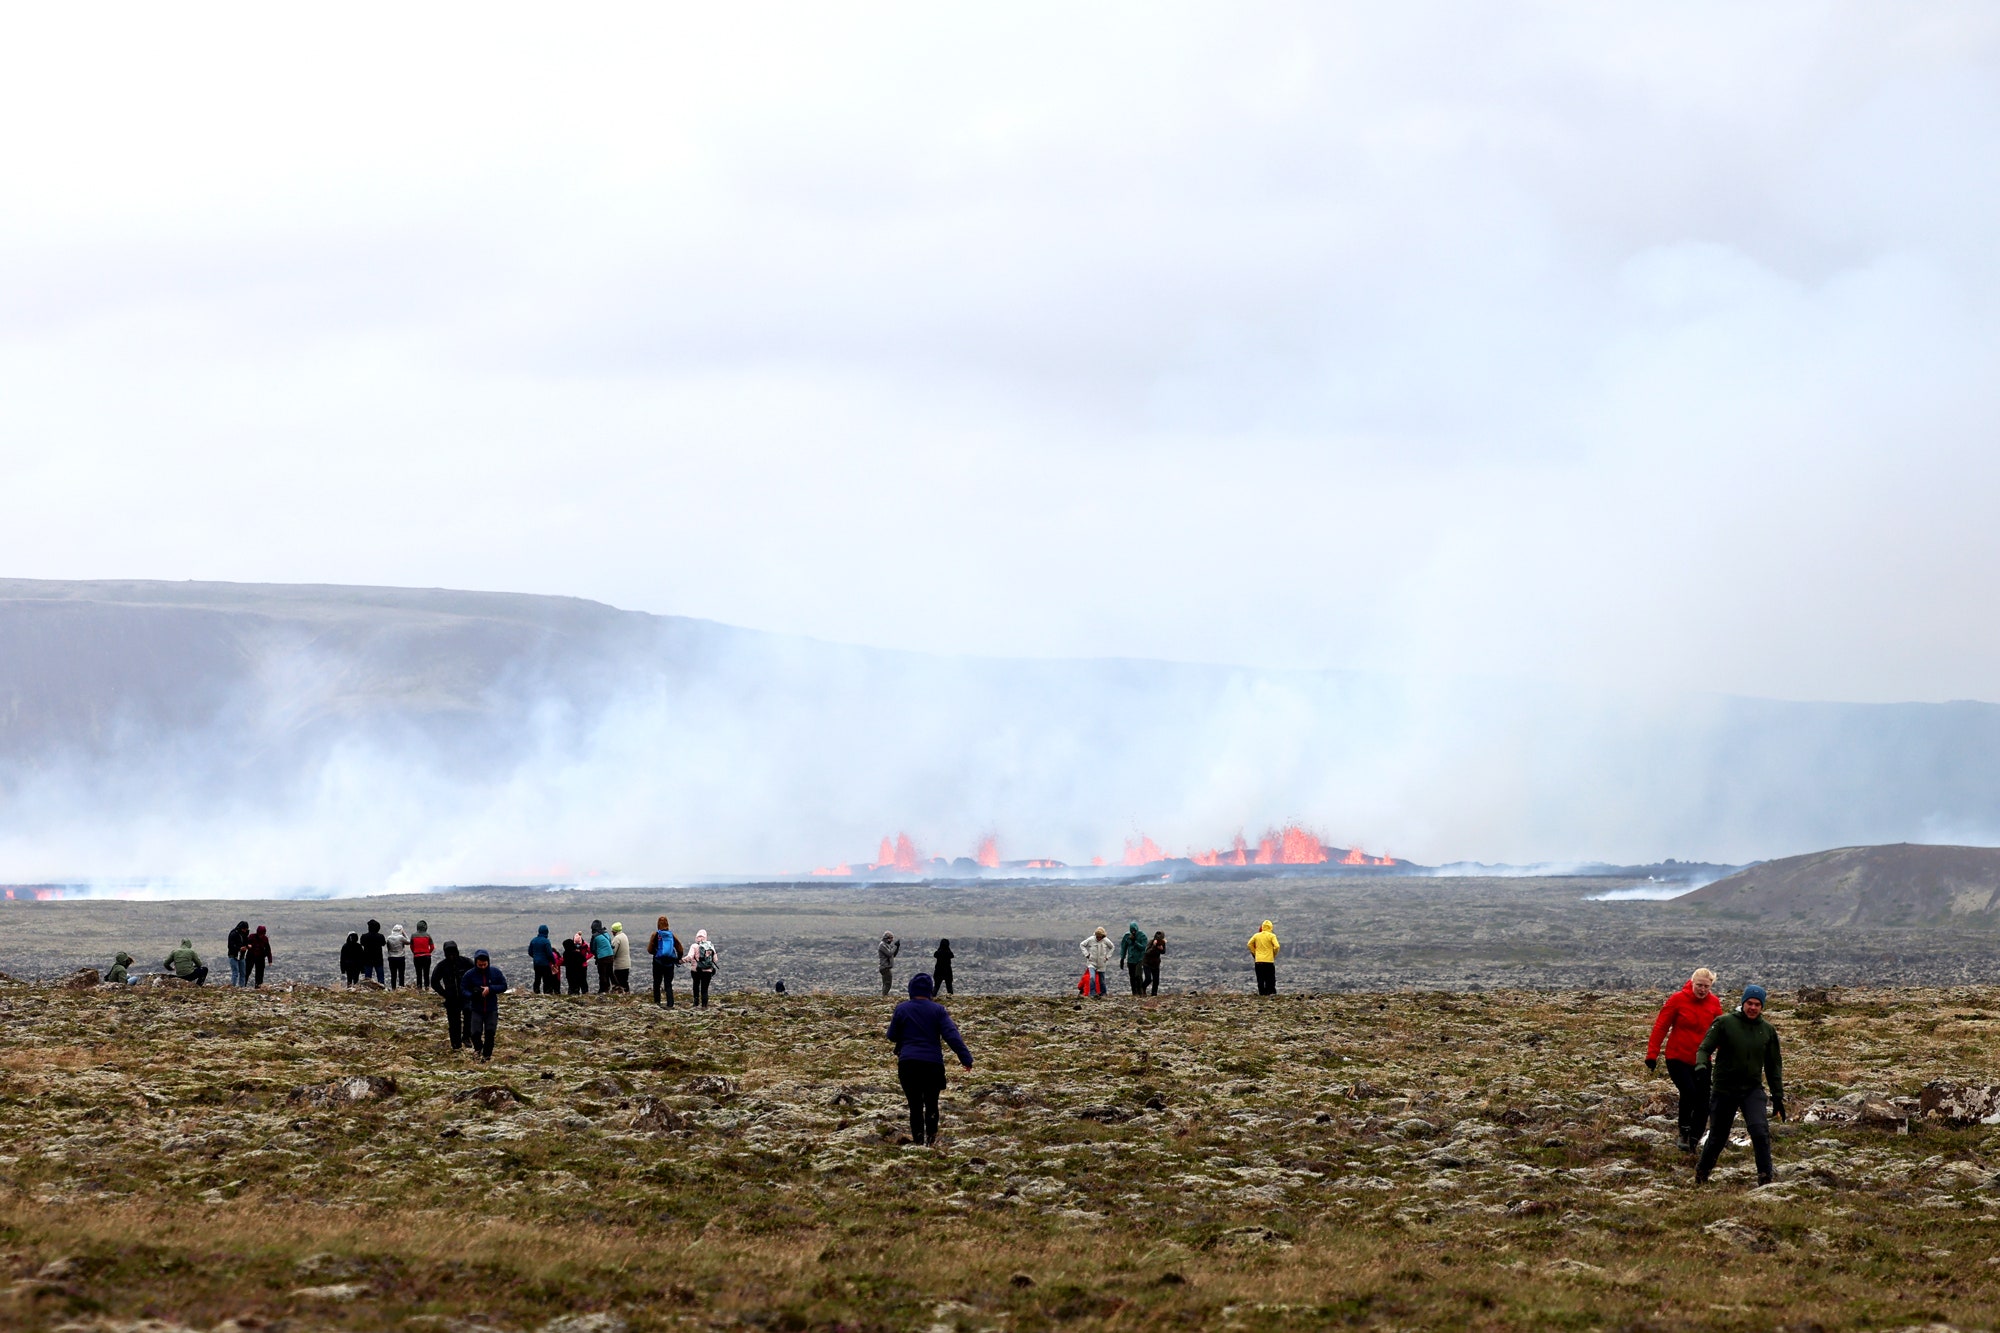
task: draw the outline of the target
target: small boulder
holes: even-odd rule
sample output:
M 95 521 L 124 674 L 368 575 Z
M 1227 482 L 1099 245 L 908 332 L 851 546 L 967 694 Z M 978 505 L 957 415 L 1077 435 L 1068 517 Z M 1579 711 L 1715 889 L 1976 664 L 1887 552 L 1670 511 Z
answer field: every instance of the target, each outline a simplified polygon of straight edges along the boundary
M 452 1100 L 458 1103 L 467 1103 L 498 1111 L 526 1104 L 528 1100 L 511 1088 L 501 1085 L 488 1085 L 453 1093 Z
M 350 1106 L 381 1101 L 397 1094 L 398 1086 L 394 1077 L 375 1075 L 358 1075 L 323 1085 L 296 1088 L 287 1097 L 293 1103 L 321 1107 Z
M 732 1095 L 736 1090 L 736 1085 L 731 1079 L 717 1075 L 701 1075 L 689 1079 L 685 1086 L 685 1091 L 690 1094 L 722 1098 Z
M 97 969 L 86 967 L 78 970 L 60 984 L 66 989 L 79 990 L 91 989 L 101 984 L 101 974 Z

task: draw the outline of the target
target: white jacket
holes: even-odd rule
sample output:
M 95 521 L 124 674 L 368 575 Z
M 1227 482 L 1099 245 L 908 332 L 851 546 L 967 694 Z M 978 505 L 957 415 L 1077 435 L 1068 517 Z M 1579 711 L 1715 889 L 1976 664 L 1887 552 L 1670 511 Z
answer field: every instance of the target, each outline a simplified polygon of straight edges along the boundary
M 1115 942 L 1108 938 L 1101 938 L 1094 935 L 1081 941 L 1081 950 L 1086 961 L 1091 967 L 1099 971 L 1107 971 L 1116 951 Z
M 402 958 L 408 949 L 409 939 L 400 926 L 394 926 L 385 938 L 387 955 L 393 958 Z

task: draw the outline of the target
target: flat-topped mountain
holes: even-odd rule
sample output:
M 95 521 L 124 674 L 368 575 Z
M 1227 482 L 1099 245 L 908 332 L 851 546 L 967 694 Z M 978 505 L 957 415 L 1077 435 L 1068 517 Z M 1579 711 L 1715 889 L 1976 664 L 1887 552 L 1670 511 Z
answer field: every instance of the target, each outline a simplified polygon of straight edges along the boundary
M 1943 924 L 2000 925 L 2000 848 L 1903 844 L 1849 847 L 1775 860 L 1747 868 L 1676 900 L 1682 903 L 1780 921 L 1804 921 L 1822 925 L 1881 926 Z

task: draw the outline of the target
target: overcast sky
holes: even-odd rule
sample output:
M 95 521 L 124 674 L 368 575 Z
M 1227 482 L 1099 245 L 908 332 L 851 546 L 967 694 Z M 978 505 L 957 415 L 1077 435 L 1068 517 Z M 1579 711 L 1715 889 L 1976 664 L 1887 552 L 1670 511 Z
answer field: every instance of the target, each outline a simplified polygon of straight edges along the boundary
M 30 7 L 9 16 L 0 58 L 0 573 L 386 583 L 551 592 L 869 644 L 1008 654 L 1088 654 L 1481 672 L 1812 699 L 1999 698 L 2000 8 L 1969 5 L 1163 5 L 460 6 Z

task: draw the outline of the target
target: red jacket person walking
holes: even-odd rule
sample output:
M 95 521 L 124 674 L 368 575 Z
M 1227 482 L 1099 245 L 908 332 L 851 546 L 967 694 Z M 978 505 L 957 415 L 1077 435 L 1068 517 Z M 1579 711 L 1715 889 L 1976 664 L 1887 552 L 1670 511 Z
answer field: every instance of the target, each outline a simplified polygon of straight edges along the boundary
M 1711 1023 L 1722 1013 L 1721 1001 L 1713 992 L 1714 974 L 1705 967 L 1696 969 L 1688 983 L 1668 996 L 1655 1020 L 1646 1050 L 1646 1068 L 1654 1070 L 1664 1050 L 1668 1073 L 1679 1093 L 1679 1134 L 1682 1151 L 1694 1151 L 1708 1114 L 1710 1084 L 1709 1069 L 1695 1067 L 1696 1052 Z

